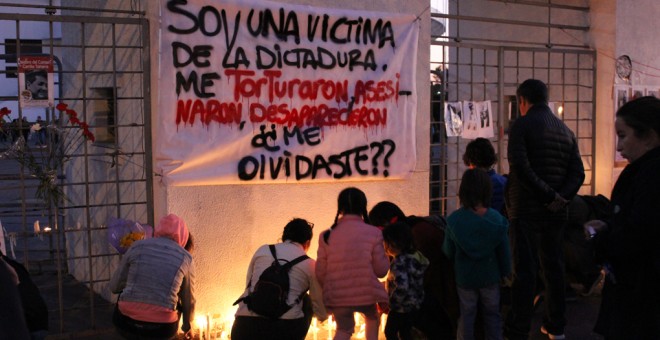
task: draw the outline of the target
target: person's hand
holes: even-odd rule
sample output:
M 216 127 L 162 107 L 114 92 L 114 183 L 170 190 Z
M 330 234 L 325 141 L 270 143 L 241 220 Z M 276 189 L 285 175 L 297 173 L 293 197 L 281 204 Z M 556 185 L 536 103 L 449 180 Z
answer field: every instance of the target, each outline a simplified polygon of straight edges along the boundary
M 566 206 L 569 202 L 569 201 L 563 198 L 563 197 L 556 193 L 555 196 L 554 200 L 551 202 L 546 206 L 549 211 L 554 212 L 552 213 L 557 212 Z
M 590 220 L 583 225 L 584 232 L 587 239 L 591 239 L 595 237 L 596 235 L 597 234 L 601 232 L 607 228 L 607 224 L 604 221 L 600 220 Z
M 183 337 L 183 339 L 189 340 L 190 339 L 194 339 L 194 333 L 192 329 L 191 329 L 186 332 L 185 333 Z

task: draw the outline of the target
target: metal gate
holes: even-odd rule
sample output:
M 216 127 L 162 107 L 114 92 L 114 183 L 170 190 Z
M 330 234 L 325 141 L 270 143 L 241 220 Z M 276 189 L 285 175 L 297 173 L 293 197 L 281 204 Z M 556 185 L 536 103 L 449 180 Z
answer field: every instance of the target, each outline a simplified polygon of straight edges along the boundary
M 460 137 L 447 137 L 444 109 L 445 103 L 463 101 L 491 101 L 491 105 L 495 138 L 490 138 L 498 155 L 497 171 L 501 174 L 508 173 L 507 149 L 508 129 L 517 116 L 515 92 L 518 84 L 531 77 L 544 81 L 549 87 L 551 105 L 559 116 L 576 135 L 586 173 L 586 178 L 580 194 L 594 194 L 594 160 L 595 98 L 596 91 L 595 84 L 596 51 L 575 49 L 508 47 L 470 44 L 445 41 L 432 43 L 441 51 L 437 60 L 431 60 L 432 69 L 431 94 L 431 112 L 430 213 L 446 215 L 459 207 L 457 194 L 461 176 L 466 167 L 463 163 L 462 156 L 469 141 Z
M 5 31 L 16 33 L 3 36 L 0 75 L 2 81 L 16 89 L 0 97 L 0 107 L 13 108 L 2 127 L 7 138 L 0 140 L 0 222 L 6 231 L 0 240 L 6 247 L 7 255 L 14 258 L 27 268 L 46 301 L 49 311 L 49 334 L 62 338 L 97 334 L 111 327 L 112 300 L 106 285 L 119 260 L 119 254 L 108 242 L 107 225 L 114 217 L 153 225 L 150 104 L 149 26 L 144 12 L 134 9 L 113 9 L 104 4 L 97 8 L 58 7 L 21 4 L 1 4 L 4 13 L 0 13 L 0 23 Z M 59 107 L 28 109 L 18 105 L 20 89 L 17 80 L 16 61 L 29 56 L 51 57 L 54 64 L 54 98 Z M 31 130 L 25 138 L 12 139 L 12 133 Z M 34 38 L 35 30 L 43 30 L 43 37 Z M 33 119 L 38 114 L 42 120 L 38 127 Z M 137 6 L 140 2 L 131 2 L 130 7 Z M 47 131 L 42 136 L 39 127 Z M 41 14 L 25 14 L 31 11 Z M 10 123 L 16 117 L 17 124 Z

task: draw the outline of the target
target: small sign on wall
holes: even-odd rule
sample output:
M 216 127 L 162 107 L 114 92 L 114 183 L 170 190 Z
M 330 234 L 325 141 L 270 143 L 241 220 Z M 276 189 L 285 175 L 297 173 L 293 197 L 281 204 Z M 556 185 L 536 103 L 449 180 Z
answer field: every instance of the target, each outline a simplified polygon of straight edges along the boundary
M 54 86 L 53 61 L 51 57 L 45 56 L 30 56 L 28 57 L 20 57 L 18 61 L 19 95 L 19 103 L 22 108 L 31 107 L 54 107 L 54 99 L 53 90 Z

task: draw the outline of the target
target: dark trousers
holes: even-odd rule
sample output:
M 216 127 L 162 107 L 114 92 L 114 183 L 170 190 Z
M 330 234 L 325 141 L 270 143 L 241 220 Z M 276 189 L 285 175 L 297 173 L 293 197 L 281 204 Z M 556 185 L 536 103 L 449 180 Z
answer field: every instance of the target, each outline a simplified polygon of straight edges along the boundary
M 231 340 L 254 340 L 261 339 L 284 340 L 304 340 L 306 336 L 312 320 L 313 314 L 311 299 L 308 294 L 304 294 L 301 301 L 304 317 L 297 319 L 272 319 L 264 317 L 241 316 L 237 316 L 234 321 L 231 332 Z
M 412 330 L 414 319 L 415 312 L 402 313 L 390 311 L 388 315 L 387 321 L 384 332 L 385 332 L 386 339 L 400 339 L 405 340 L 412 339 Z
M 116 305 L 113 316 L 113 323 L 117 329 L 117 331 L 126 339 L 172 339 L 177 335 L 179 321 L 171 323 L 155 323 L 136 320 L 122 314 Z
M 565 315 L 565 278 L 563 250 L 563 235 L 566 224 L 566 219 L 550 219 L 544 220 L 519 218 L 511 220 L 510 227 L 510 232 L 513 254 L 514 279 L 511 289 L 511 309 L 507 316 L 505 324 L 505 335 L 511 339 L 522 338 L 527 340 L 530 330 L 536 292 L 537 276 L 540 268 L 545 289 L 544 293 L 545 301 L 543 324 L 547 331 L 553 334 L 563 334 L 566 322 Z
M 252 316 L 237 316 L 234 321 L 231 332 L 231 340 L 255 340 L 260 339 L 301 340 L 305 339 L 310 323 L 308 323 L 306 318 L 292 319 L 272 319 L 264 317 Z

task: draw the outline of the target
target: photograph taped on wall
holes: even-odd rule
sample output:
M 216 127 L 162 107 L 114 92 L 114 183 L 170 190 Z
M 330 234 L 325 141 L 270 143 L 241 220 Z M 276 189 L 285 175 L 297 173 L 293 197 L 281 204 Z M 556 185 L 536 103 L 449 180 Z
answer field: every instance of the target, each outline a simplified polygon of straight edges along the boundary
M 20 57 L 18 61 L 19 98 L 20 106 L 24 108 L 27 107 L 54 107 L 54 96 L 53 91 L 54 85 L 53 62 L 52 57 L 36 56 L 29 56 L 27 57 Z
M 631 95 L 632 87 L 625 85 L 615 85 L 613 93 L 614 95 L 614 112 L 615 116 L 619 108 L 629 101 Z M 625 167 L 628 163 L 626 159 L 616 150 L 616 146 L 618 143 L 618 138 L 615 134 L 614 154 L 615 152 L 614 163 L 614 167 L 617 168 Z
M 461 136 L 463 126 L 463 122 L 462 115 L 463 106 L 461 102 L 446 102 L 444 110 L 445 116 L 445 124 L 447 137 L 454 137 Z
M 629 100 L 631 91 L 631 86 L 623 85 L 616 85 L 613 92 L 614 94 L 614 112 L 615 112 L 624 104 Z
M 630 100 L 643 97 L 645 94 L 646 90 L 644 86 L 633 86 L 631 92 Z
M 491 101 L 483 101 L 479 102 L 475 101 L 463 101 L 463 127 L 461 137 L 465 139 L 475 139 L 481 137 L 486 138 L 490 138 L 494 136 L 493 119 Z
M 489 99 L 488 101 L 478 102 L 477 105 L 479 116 L 480 122 L 478 132 L 479 137 L 488 138 L 494 137 L 492 110 L 491 102 Z
M 475 139 L 479 136 L 477 131 L 479 123 L 477 103 L 474 101 L 463 101 L 463 115 L 464 119 L 463 124 L 463 131 L 461 137 L 465 139 Z
M 656 98 L 660 98 L 660 86 L 656 86 L 652 87 L 646 87 L 645 95 L 647 96 L 651 96 Z

